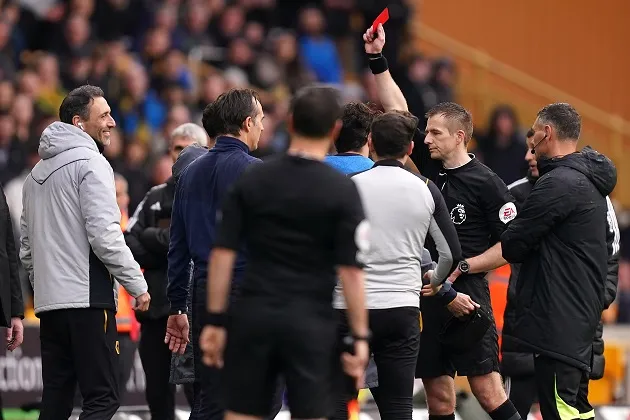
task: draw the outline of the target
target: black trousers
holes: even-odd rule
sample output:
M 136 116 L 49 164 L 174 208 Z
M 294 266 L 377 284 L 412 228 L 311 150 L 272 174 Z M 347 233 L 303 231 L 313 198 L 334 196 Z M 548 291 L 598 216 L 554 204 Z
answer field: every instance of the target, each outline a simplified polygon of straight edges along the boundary
M 39 420 L 67 419 L 71 415 L 77 381 L 83 398 L 82 412 L 79 418 L 83 420 L 110 420 L 119 408 L 119 345 L 114 312 L 110 310 L 90 309 L 66 309 L 47 312 L 40 315 L 40 339 L 42 364 L 43 393 Z
M 504 377 L 504 385 L 506 393 L 508 397 L 518 412 L 522 419 L 526 420 L 532 406 L 537 400 L 537 393 L 536 378 L 534 374 L 526 376 Z
M 220 369 L 207 367 L 202 361 L 202 353 L 199 346 L 199 340 L 203 327 L 201 321 L 206 310 L 206 280 L 195 279 L 193 283 L 192 308 L 192 340 L 196 385 L 198 380 L 198 391 L 194 395 L 194 402 L 189 420 L 223 420 L 226 405 L 222 390 L 222 375 Z M 284 383 L 278 383 L 274 395 L 274 402 L 271 415 L 267 419 L 274 419 L 281 409 L 284 387 Z
M 418 307 L 400 307 L 398 308 L 369 310 L 369 324 L 373 335 L 370 345 L 378 371 L 378 387 L 370 389 L 378 408 L 382 420 L 411 420 L 413 409 L 413 392 L 415 371 L 420 343 L 419 312 Z M 344 389 L 337 403 L 334 419 L 343 420 L 348 419 L 347 403 L 352 396 L 344 391 L 348 388 L 341 385 L 339 389 Z M 347 319 L 343 313 L 340 328 L 341 338 L 348 333 Z
M 141 327 L 141 334 L 139 346 L 139 352 L 146 378 L 146 384 L 145 395 L 152 419 L 161 420 L 173 420 L 175 417 L 175 386 L 169 383 L 171 359 L 171 353 L 164 341 L 168 316 L 155 320 L 143 320 Z
M 587 372 L 554 359 L 539 354 L 535 359 L 535 375 L 541 413 L 544 420 L 587 420 L 595 417 L 594 411 L 588 400 L 588 390 L 589 376 Z

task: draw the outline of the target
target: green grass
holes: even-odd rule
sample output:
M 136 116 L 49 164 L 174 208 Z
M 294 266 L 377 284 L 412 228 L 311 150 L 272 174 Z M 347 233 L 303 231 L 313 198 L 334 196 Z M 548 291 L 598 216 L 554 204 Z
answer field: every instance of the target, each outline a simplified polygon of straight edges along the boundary
M 21 409 L 5 409 L 2 411 L 5 420 L 37 420 L 39 415 L 39 411 L 32 411 L 28 413 L 24 413 Z

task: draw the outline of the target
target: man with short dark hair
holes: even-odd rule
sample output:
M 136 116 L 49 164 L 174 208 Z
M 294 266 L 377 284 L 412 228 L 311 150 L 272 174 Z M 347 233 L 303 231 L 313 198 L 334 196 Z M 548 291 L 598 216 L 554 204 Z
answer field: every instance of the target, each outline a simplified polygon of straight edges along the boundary
M 374 163 L 369 157 L 369 149 L 367 145 L 367 140 L 371 125 L 376 113 L 365 104 L 356 102 L 352 102 L 344 106 L 342 118 L 342 127 L 337 139 L 335 141 L 336 155 L 331 155 L 326 157 L 325 162 L 335 168 L 346 174 L 356 173 L 371 168 Z
M 332 411 L 331 383 L 338 358 L 337 339 L 337 318 L 331 304 L 331 296 L 336 283 L 335 271 L 343 284 L 351 335 L 356 355 L 343 354 L 344 370 L 358 381 L 362 375 L 369 356 L 367 343 L 369 336 L 360 258 L 369 246 L 369 226 L 365 220 L 359 194 L 353 181 L 322 162 L 340 128 L 341 105 L 338 91 L 328 87 L 307 87 L 297 93 L 291 105 L 288 128 L 292 138 L 287 154 L 252 167 L 236 182 L 220 213 L 221 225 L 209 265 L 208 324 L 203 333 L 204 360 L 212 366 L 222 366 L 227 327 L 227 347 L 225 351 L 225 368 L 227 407 L 226 420 L 241 420 L 267 417 L 271 412 L 273 386 L 280 375 L 286 380 L 292 418 L 307 419 L 325 419 Z M 234 262 L 244 241 L 250 254 L 248 270 L 242 283 L 240 299 L 229 305 L 229 324 L 227 323 L 228 297 Z
M 42 132 L 39 150 L 41 160 L 32 170 L 24 185 L 20 257 L 34 288 L 35 312 L 40 319 L 43 389 L 40 419 L 61 419 L 70 417 L 77 380 L 83 399 L 82 419 L 110 419 L 119 408 L 119 346 L 115 317 L 117 307 L 115 292 L 118 280 L 136 301 L 137 309 L 147 311 L 150 300 L 147 284 L 123 237 L 120 211 L 117 204 L 113 170 L 101 153 L 109 143 L 110 130 L 116 126 L 101 88 L 86 85 L 71 91 L 63 101 L 59 111 L 61 122 L 54 122 Z
M 540 175 L 518 216 L 501 236 L 502 255 L 511 263 L 522 263 L 516 287 L 516 316 L 512 328 L 504 333 L 505 337 L 533 353 L 536 383 L 541 413 L 546 420 L 573 418 L 588 419 L 595 416 L 588 400 L 588 383 L 593 354 L 593 340 L 605 303 L 605 294 L 609 248 L 607 241 L 609 205 L 606 198 L 614 189 L 617 179 L 616 167 L 609 159 L 587 146 L 577 153 L 577 144 L 581 129 L 581 117 L 570 104 L 556 103 L 545 106 L 540 110 L 532 128 L 534 132 L 529 146 L 537 158 Z M 618 245 L 618 239 L 613 241 L 613 249 Z
M 366 276 L 366 297 L 372 333 L 371 348 L 378 371 L 378 386 L 370 388 L 383 420 L 412 418 L 414 375 L 420 341 L 419 315 L 420 293 L 424 278 L 438 288 L 461 259 L 460 245 L 441 193 L 434 183 L 405 169 L 404 165 L 414 146 L 412 141 L 419 119 L 407 112 L 392 111 L 378 116 L 373 121 L 368 143 L 376 162 L 372 169 L 353 175 L 363 201 L 367 216 L 373 229 L 372 246 L 364 257 Z M 430 256 L 424 258 L 424 244 L 428 234 L 434 239 L 439 255 L 437 267 L 433 269 Z M 457 293 L 448 285 L 440 289 L 440 297 L 451 302 Z M 335 296 L 334 307 L 343 311 L 346 307 L 341 297 L 342 287 L 338 286 Z M 348 418 L 343 407 L 338 407 L 336 418 Z M 426 264 L 432 269 L 423 274 Z
M 216 241 L 216 216 L 230 187 L 250 164 L 261 162 L 258 158 L 250 157 L 249 152 L 256 149 L 263 129 L 264 114 L 257 92 L 247 89 L 233 89 L 221 95 L 204 109 L 202 123 L 207 132 L 216 134 L 216 144 L 212 149 L 189 165 L 181 174 L 176 186 L 171 221 L 168 257 L 168 281 L 167 296 L 170 303 L 170 314 L 167 324 L 165 340 L 173 352 L 183 354 L 188 343 L 189 324 L 187 314 L 187 296 L 192 292 L 192 343 L 195 371 L 195 377 L 201 380 L 201 391 L 196 396 L 190 419 L 223 419 L 224 405 L 220 397 L 221 384 L 219 371 L 215 368 L 203 367 L 198 339 L 204 322 L 208 257 Z M 233 300 L 237 299 L 239 286 L 245 270 L 246 258 L 245 250 L 241 249 L 234 267 L 235 282 L 231 294 Z M 189 262 L 194 262 L 192 290 L 189 290 Z M 274 410 L 280 411 L 281 403 L 278 398 Z

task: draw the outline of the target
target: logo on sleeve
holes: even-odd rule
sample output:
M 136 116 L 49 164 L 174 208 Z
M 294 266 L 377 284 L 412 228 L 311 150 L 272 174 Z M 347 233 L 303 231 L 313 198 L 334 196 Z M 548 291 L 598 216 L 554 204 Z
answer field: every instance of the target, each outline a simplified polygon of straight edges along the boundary
M 500 208 L 499 213 L 499 219 L 505 224 L 511 221 L 517 216 L 517 212 L 515 204 L 513 202 L 509 202 L 507 203 L 506 203 Z
M 370 246 L 370 242 L 369 238 L 370 232 L 370 226 L 368 221 L 364 219 L 358 225 L 355 230 L 354 238 L 357 248 L 360 253 L 365 253 L 369 250 Z
M 466 214 L 465 209 L 463 204 L 458 204 L 451 210 L 450 214 L 452 222 L 456 225 L 461 225 L 466 219 Z

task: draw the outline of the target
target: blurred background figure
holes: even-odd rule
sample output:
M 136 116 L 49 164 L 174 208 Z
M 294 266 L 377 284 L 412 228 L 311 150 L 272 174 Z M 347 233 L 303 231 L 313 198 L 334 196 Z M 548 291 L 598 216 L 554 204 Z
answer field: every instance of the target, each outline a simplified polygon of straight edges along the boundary
M 477 150 L 478 158 L 489 167 L 508 185 L 526 175 L 528 166 L 523 157 L 527 150 L 524 135 L 520 132 L 518 123 L 514 109 L 508 105 L 500 105 L 493 110 L 488 123 L 488 130 L 486 134 L 477 137 Z

